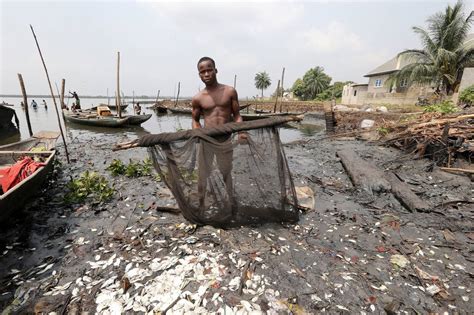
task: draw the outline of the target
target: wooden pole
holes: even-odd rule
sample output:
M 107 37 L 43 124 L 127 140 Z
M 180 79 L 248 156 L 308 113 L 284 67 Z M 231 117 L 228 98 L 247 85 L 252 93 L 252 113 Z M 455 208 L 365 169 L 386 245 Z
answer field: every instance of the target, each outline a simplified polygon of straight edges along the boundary
M 178 90 L 177 92 L 175 104 L 175 109 L 177 106 L 180 92 L 180 82 L 178 82 Z
M 136 113 L 134 103 L 135 103 L 134 98 L 134 91 L 132 91 L 132 104 L 135 115 Z
M 159 89 L 157 95 L 156 99 L 155 104 L 158 103 L 160 92 L 160 91 Z
M 285 68 L 284 66 L 282 71 L 281 86 L 281 93 L 280 106 L 279 111 L 282 112 L 282 107 L 284 92 L 283 84 L 284 80 Z
M 22 93 L 23 97 L 24 106 L 26 119 L 30 137 L 33 135 L 31 124 L 30 122 L 28 104 L 26 91 L 23 80 L 22 76 L 19 72 L 18 75 L 18 76 Z
M 108 106 L 110 105 L 109 91 L 108 87 L 107 89 L 107 92 Z
M 58 86 L 56 82 L 55 84 L 56 88 L 58 95 L 58 96 L 60 100 L 60 105 L 61 111 L 63 118 L 63 122 L 64 120 L 64 113 L 62 107 L 62 101 L 63 97 L 60 92 Z
M 62 79 L 61 84 L 61 92 L 60 97 L 61 109 L 64 109 L 65 105 L 64 103 L 65 91 L 65 79 Z M 64 114 L 63 112 L 63 116 L 64 118 Z
M 120 70 L 120 52 L 117 52 L 117 81 L 116 100 L 116 104 L 119 118 L 121 118 L 121 111 L 120 90 L 120 74 L 119 76 Z
M 235 73 L 234 78 L 234 86 L 233 84 L 234 90 L 236 88 L 236 84 L 237 76 Z
M 47 69 L 46 65 L 45 64 L 44 59 L 41 52 L 38 41 L 34 32 L 32 25 L 30 25 L 39 53 L 43 64 L 46 75 L 50 90 L 51 96 L 53 99 L 53 101 L 57 117 L 58 124 L 63 142 L 65 149 L 66 156 L 68 164 L 69 163 L 70 163 L 68 150 L 62 127 L 60 120 L 59 112 L 57 106 L 55 95 L 54 95 L 51 83 Z
M 275 114 L 276 110 L 278 101 L 279 92 L 280 84 L 280 80 L 278 80 L 277 89 L 275 94 L 276 94 L 275 104 L 274 105 L 273 111 Z

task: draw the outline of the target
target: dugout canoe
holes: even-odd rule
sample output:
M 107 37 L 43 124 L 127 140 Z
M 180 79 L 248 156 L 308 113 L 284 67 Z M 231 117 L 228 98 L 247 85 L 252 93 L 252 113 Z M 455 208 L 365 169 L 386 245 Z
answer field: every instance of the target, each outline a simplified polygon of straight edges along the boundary
M 123 116 L 120 118 L 116 116 L 108 116 L 100 117 L 95 114 L 91 112 L 72 113 L 64 111 L 63 110 L 65 121 L 83 125 L 99 127 L 116 128 L 124 127 L 132 125 L 139 125 L 144 122 L 150 119 L 152 115 L 151 114 L 143 115 L 131 115 Z
M 117 111 L 118 106 L 114 105 L 111 105 L 103 104 L 102 103 L 98 105 L 99 106 L 106 106 L 111 110 Z M 120 106 L 121 110 L 122 111 L 126 110 L 126 109 L 128 106 L 128 104 L 125 104 Z M 93 111 L 97 110 L 97 108 L 98 107 L 96 106 L 92 107 L 89 109 Z
M 192 113 L 192 108 L 182 108 L 176 107 L 178 108 L 168 108 L 166 109 L 172 113 L 177 114 L 187 114 L 191 115 Z M 250 106 L 251 106 L 251 104 L 248 104 L 244 105 L 240 105 L 239 107 L 239 111 L 244 109 Z
M 284 112 L 286 113 L 281 112 L 283 113 L 253 113 L 255 114 L 249 113 L 250 114 L 243 113 L 241 114 L 243 121 L 248 121 L 266 118 L 278 116 L 293 116 L 304 115 L 304 113 Z
M 59 133 L 51 132 L 39 132 L 29 139 L 6 145 L 0 147 L 0 169 L 11 166 L 18 160 L 26 156 L 41 158 L 46 165 L 38 169 L 32 174 L 13 187 L 6 192 L 0 195 L 0 224 L 6 222 L 10 216 L 18 211 L 22 210 L 25 205 L 32 197 L 41 192 L 45 181 L 53 169 L 53 163 L 56 155 L 55 146 Z

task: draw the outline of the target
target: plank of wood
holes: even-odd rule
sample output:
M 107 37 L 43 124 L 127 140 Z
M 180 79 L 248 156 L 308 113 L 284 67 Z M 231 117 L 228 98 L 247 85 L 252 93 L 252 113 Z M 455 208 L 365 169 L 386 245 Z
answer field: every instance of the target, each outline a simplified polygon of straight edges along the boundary
M 362 188 L 371 194 L 383 192 L 391 190 L 391 184 L 383 177 L 384 173 L 361 158 L 354 152 L 351 150 L 345 149 L 337 152 L 337 156 L 341 159 L 341 162 L 349 176 L 354 186 L 360 187 Z
M 474 174 L 474 170 L 468 169 L 454 168 L 444 167 L 440 167 L 440 169 L 447 172 L 458 173 Z
M 401 181 L 392 173 L 386 173 L 385 176 L 389 182 L 391 186 L 391 191 L 395 197 L 404 207 L 412 212 L 418 212 L 416 211 L 424 212 L 428 212 L 432 207 L 428 203 L 424 201 L 415 194 L 410 188 L 407 184 Z

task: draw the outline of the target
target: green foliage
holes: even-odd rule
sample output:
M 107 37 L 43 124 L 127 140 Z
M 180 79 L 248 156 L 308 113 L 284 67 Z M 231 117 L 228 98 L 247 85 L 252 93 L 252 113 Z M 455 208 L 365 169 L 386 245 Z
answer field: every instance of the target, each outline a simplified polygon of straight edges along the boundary
M 69 193 L 65 196 L 66 201 L 72 203 L 85 201 L 86 199 L 90 199 L 95 202 L 103 202 L 109 200 L 113 195 L 114 189 L 110 187 L 107 180 L 96 172 L 85 171 L 85 172 L 81 174 L 79 178 L 71 181 L 68 185 Z
M 414 32 L 420 36 L 423 49 L 412 49 L 406 50 L 399 54 L 400 58 L 405 58 L 406 64 L 401 70 L 391 75 L 386 84 L 395 84 L 399 85 L 402 80 L 406 80 L 410 83 L 431 84 L 448 94 L 456 90 L 460 82 L 464 68 L 470 66 L 474 66 L 474 46 L 466 41 L 474 15 L 464 11 L 463 3 L 459 1 L 453 6 L 448 5 L 444 12 L 439 12 L 432 16 L 427 20 L 428 28 L 424 29 L 420 27 L 413 27 Z
M 117 159 L 114 159 L 107 168 L 107 170 L 109 170 L 113 176 L 123 175 L 125 172 L 126 167 L 121 160 Z
M 460 100 L 462 104 L 467 105 L 473 105 L 474 103 L 474 85 L 472 85 L 462 90 L 462 91 L 459 96 L 459 100 Z
M 379 127 L 375 130 L 381 135 L 384 136 L 388 134 L 391 130 L 390 128 L 384 127 Z
M 116 159 L 115 158 L 107 168 L 113 176 L 124 175 L 131 178 L 139 177 L 144 176 L 148 176 L 152 174 L 152 164 L 151 160 L 147 158 L 141 162 L 140 161 L 136 162 L 130 159 L 129 163 L 126 165 L 120 160 Z
M 263 71 L 256 74 L 254 79 L 255 81 L 255 87 L 261 91 L 262 99 L 263 97 L 263 90 L 267 89 L 271 84 L 271 80 L 267 72 Z
M 324 68 L 318 66 L 308 70 L 303 77 L 303 79 L 297 79 L 293 85 L 292 90 L 294 95 L 302 100 L 311 100 L 315 99 L 318 94 L 326 90 L 329 86 L 332 78 L 325 73 L 324 72 Z
M 452 101 L 442 101 L 442 102 L 431 105 L 425 107 L 424 112 L 435 112 L 448 114 L 457 112 L 459 109 L 454 105 Z

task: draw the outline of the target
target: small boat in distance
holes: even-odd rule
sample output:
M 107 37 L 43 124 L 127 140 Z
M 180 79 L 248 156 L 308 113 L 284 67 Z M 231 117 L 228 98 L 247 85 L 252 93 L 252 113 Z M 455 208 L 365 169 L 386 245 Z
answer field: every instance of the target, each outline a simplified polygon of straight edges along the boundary
M 4 169 L 13 165 L 18 161 L 26 157 L 38 159 L 46 165 L 40 167 L 27 177 L 0 195 L 0 224 L 5 223 L 11 215 L 22 209 L 32 196 L 40 192 L 46 179 L 53 169 L 53 162 L 56 154 L 55 147 L 56 141 L 59 136 L 58 132 L 41 131 L 29 139 L 6 145 L 0 146 L 0 169 Z
M 192 108 L 174 107 L 172 108 L 167 108 L 167 110 L 174 114 L 188 114 L 188 115 L 192 114 Z M 239 111 L 240 111 L 252 105 L 250 104 L 246 104 L 244 105 L 240 105 L 239 107 Z
M 97 107 L 100 106 L 106 106 L 111 110 L 117 111 L 118 106 L 114 105 L 111 105 L 103 104 L 102 103 L 97 106 L 92 107 L 89 109 L 93 111 L 97 110 Z M 124 104 L 120 105 L 121 110 L 124 111 L 128 106 L 128 104 Z

